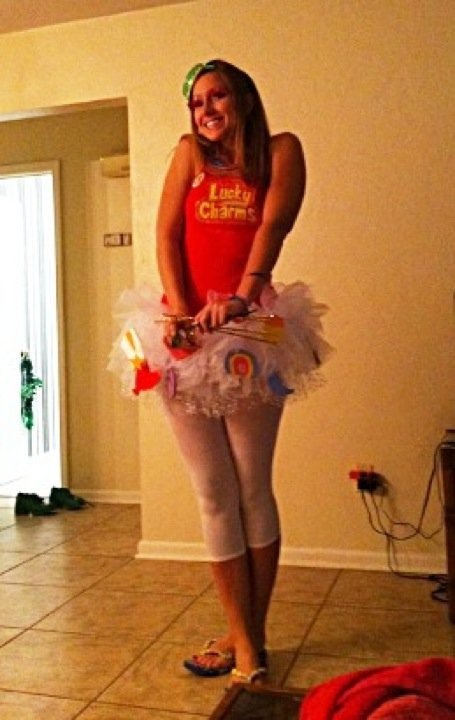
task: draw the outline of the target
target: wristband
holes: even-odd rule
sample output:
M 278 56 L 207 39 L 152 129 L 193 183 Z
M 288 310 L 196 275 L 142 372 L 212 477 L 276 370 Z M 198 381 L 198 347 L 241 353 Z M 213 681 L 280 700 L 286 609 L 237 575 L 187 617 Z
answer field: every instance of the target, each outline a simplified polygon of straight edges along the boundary
M 252 276 L 261 278 L 265 280 L 269 280 L 271 276 L 271 273 L 269 272 L 254 271 L 247 274 L 250 276 Z
M 236 301 L 242 304 L 243 308 L 241 313 L 238 314 L 242 316 L 249 314 L 249 305 L 248 301 L 243 297 L 235 294 L 229 297 L 230 302 L 231 301 Z

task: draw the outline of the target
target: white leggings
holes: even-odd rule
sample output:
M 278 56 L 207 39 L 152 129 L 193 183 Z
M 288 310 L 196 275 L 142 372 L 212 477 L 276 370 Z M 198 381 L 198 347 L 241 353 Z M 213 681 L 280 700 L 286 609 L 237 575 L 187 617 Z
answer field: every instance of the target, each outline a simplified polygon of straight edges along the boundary
M 184 459 L 189 467 L 200 510 L 203 534 L 212 561 L 223 561 L 243 555 L 247 547 L 257 548 L 265 547 L 278 539 L 280 531 L 277 507 L 273 493 L 271 475 L 273 456 L 282 408 L 261 404 L 221 418 L 208 417 L 198 414 L 188 414 L 179 403 L 170 401 L 166 405 L 167 413 Z

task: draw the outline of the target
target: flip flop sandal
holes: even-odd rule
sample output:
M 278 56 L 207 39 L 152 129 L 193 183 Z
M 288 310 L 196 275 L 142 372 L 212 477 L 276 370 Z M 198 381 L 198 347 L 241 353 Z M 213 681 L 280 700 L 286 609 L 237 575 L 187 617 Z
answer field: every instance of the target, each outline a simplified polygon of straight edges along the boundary
M 184 660 L 183 664 L 185 668 L 197 676 L 210 678 L 223 676 L 229 674 L 233 670 L 235 661 L 232 653 L 228 651 L 224 652 L 213 648 L 214 643 L 216 643 L 216 639 L 207 642 L 201 651 L 193 656 L 189 659 Z M 225 664 L 217 666 L 208 666 L 198 660 L 202 657 L 215 657 L 223 660 Z
M 259 667 L 255 669 L 249 674 L 244 673 L 240 671 L 234 667 L 231 672 L 232 684 L 254 684 L 258 680 L 262 678 L 267 675 L 267 669 L 264 667 Z

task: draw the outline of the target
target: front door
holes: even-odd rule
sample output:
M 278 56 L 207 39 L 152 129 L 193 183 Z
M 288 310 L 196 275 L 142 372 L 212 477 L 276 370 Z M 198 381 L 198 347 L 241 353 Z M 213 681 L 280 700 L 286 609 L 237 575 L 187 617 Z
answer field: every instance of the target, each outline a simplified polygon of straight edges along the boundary
M 59 179 L 57 163 L 43 164 L 39 163 L 25 168 L 0 167 L 0 306 L 2 310 L 0 356 L 0 496 L 13 497 L 19 492 L 36 492 L 45 497 L 52 487 L 62 485 L 61 414 L 61 346 L 59 330 L 59 309 L 61 301 L 58 278 L 58 254 L 59 226 L 58 187 Z M 34 376 L 42 381 L 42 386 L 37 388 L 30 408 L 25 408 L 21 399 L 25 376 L 21 371 L 21 358 L 29 362 Z M 25 411 L 30 429 L 25 426 L 21 410 Z

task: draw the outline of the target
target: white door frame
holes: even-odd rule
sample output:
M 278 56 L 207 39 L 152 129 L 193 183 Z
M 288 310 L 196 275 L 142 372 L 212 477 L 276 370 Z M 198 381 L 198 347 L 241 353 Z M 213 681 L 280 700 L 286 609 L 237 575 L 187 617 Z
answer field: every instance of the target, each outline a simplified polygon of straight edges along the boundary
M 57 311 L 58 353 L 59 395 L 60 437 L 60 461 L 63 487 L 68 485 L 67 439 L 66 377 L 65 351 L 64 336 L 64 311 L 63 278 L 62 232 L 61 215 L 60 168 L 60 162 L 56 161 L 50 161 L 0 166 L 0 177 L 9 177 L 52 173 L 53 181 L 55 240 Z

